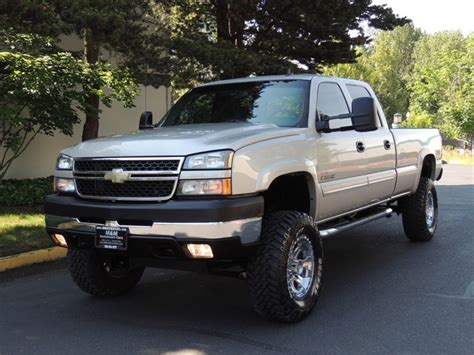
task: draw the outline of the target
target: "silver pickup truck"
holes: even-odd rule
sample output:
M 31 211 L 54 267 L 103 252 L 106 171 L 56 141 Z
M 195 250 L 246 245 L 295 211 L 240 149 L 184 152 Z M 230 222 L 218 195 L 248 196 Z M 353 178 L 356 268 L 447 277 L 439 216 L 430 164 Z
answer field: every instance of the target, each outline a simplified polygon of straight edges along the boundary
M 73 279 L 82 290 L 97 296 L 114 296 L 125 293 L 139 282 L 145 267 L 172 268 L 237 275 L 247 279 L 256 312 L 265 318 L 287 322 L 297 322 L 310 312 L 318 299 L 324 266 L 322 238 L 364 223 L 396 213 L 401 214 L 406 235 L 412 241 L 428 241 L 433 237 L 437 224 L 438 203 L 434 182 L 442 177 L 441 138 L 436 129 L 390 129 L 376 95 L 368 84 L 358 81 L 314 75 L 291 75 L 244 78 L 209 83 L 189 90 L 159 122 L 154 124 L 151 113 L 143 113 L 137 132 L 91 140 L 63 150 L 58 157 L 55 176 L 55 194 L 47 197 L 45 204 L 47 231 L 55 243 L 68 248 L 69 267 Z

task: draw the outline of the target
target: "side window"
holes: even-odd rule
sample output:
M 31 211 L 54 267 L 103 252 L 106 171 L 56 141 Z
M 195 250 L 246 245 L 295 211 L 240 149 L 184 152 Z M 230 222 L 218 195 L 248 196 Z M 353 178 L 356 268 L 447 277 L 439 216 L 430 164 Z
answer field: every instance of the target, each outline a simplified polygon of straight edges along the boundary
M 371 97 L 370 93 L 368 91 L 365 87 L 357 85 L 348 84 L 346 87 L 352 99 L 354 99 L 362 97 Z
M 336 116 L 340 115 L 349 114 L 349 109 L 341 89 L 338 84 L 334 83 L 325 82 L 320 84 L 318 89 L 317 106 L 317 111 L 320 119 L 324 119 L 328 117 Z

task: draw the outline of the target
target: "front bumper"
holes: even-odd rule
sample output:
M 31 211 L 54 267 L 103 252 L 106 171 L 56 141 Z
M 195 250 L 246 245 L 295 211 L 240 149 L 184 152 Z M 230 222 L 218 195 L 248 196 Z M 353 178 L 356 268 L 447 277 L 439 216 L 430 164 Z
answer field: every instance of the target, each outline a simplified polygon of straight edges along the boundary
M 228 249 L 254 245 L 259 241 L 263 211 L 263 197 L 257 196 L 231 199 L 209 200 L 172 200 L 165 203 L 121 203 L 84 200 L 71 196 L 50 195 L 45 200 L 46 228 L 49 234 L 59 233 L 65 236 L 68 244 L 81 247 L 93 247 L 96 225 L 123 226 L 129 229 L 129 244 L 131 250 L 138 249 L 155 248 L 162 249 L 167 245 L 174 246 L 170 249 L 181 249 L 182 244 L 193 242 L 214 245 L 218 252 L 216 257 L 226 258 L 236 254 Z

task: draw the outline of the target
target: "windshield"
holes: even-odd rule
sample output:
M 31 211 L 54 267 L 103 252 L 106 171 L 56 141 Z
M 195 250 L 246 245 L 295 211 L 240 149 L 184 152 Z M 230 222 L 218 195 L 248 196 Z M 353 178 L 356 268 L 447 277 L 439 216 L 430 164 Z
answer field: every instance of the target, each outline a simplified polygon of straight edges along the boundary
M 205 123 L 239 122 L 256 123 L 271 123 L 283 127 L 300 127 L 306 124 L 309 86 L 310 82 L 305 80 L 283 80 L 281 81 L 270 81 L 252 82 L 206 86 L 191 90 L 178 101 L 163 119 L 161 126 L 170 126 Z

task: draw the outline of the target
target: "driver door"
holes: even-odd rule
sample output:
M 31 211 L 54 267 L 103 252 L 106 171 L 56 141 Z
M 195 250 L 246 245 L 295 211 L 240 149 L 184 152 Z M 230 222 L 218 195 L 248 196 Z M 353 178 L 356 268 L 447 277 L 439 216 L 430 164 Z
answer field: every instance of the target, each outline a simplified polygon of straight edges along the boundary
M 318 204 L 318 212 L 317 219 L 321 220 L 330 217 L 361 207 L 366 203 L 368 188 L 366 171 L 367 161 L 365 150 L 364 133 L 354 130 L 320 133 L 320 137 L 316 141 L 315 147 L 317 160 L 316 164 L 319 184 L 321 188 L 322 197 Z M 319 84 L 317 95 L 317 106 L 318 120 L 322 117 L 334 117 L 340 115 L 345 115 L 349 113 L 349 107 L 340 86 L 337 82 L 326 81 Z

